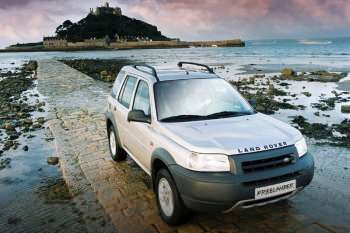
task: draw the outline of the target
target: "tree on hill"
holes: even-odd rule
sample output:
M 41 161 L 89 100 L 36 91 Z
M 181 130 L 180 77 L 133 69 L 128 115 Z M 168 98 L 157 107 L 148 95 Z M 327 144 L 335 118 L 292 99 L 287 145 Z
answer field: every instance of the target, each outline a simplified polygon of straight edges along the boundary
M 169 40 L 169 38 L 163 36 L 156 26 L 147 23 L 143 21 L 127 17 L 128 16 L 121 16 L 110 14 L 102 15 L 98 15 L 90 14 L 75 24 L 68 20 L 64 21 L 63 24 L 57 27 L 56 32 L 57 36 L 64 39 L 75 42 L 93 38 L 104 38 L 107 36 L 113 39 L 117 35 L 122 38 L 132 38 L 141 37 L 148 38 L 154 40 Z

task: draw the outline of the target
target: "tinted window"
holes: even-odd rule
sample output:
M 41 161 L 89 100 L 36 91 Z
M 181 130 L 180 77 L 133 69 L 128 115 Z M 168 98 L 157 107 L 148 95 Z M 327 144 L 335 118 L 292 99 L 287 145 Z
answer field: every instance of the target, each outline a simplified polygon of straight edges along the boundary
M 116 97 L 120 87 L 122 85 L 122 81 L 125 79 L 123 79 L 125 75 L 125 72 L 124 71 L 120 71 L 118 75 L 117 76 L 112 89 L 112 95 L 115 99 Z
M 133 93 L 136 83 L 137 79 L 129 76 L 126 80 L 124 85 L 123 90 L 120 96 L 119 97 L 119 102 L 127 108 L 129 108 Z
M 133 110 L 140 110 L 144 111 L 145 115 L 149 116 L 150 114 L 150 106 L 149 89 L 147 83 L 144 81 L 140 81 L 136 92 L 135 99 L 134 103 Z

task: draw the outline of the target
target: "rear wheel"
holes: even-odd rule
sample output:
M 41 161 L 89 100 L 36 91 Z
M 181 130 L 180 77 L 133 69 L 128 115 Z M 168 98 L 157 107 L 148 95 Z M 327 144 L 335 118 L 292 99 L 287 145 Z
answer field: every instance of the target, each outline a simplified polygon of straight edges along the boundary
M 157 174 L 156 181 L 156 193 L 158 206 L 160 214 L 163 220 L 168 224 L 173 226 L 178 225 L 187 221 L 189 217 L 189 211 L 184 204 L 173 180 L 169 172 L 165 169 L 161 169 Z
M 109 148 L 111 156 L 114 161 L 122 161 L 126 159 L 126 153 L 121 147 L 118 142 L 117 137 L 117 135 L 113 126 L 114 125 L 111 125 L 108 130 Z

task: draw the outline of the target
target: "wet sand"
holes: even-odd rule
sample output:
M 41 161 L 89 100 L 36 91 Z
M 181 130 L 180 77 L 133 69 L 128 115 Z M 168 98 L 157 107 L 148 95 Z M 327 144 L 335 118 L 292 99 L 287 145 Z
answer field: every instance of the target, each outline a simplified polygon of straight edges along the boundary
M 338 88 L 338 90 L 350 92 L 350 80 L 345 80 L 347 81 L 339 82 L 338 84 L 337 90 Z

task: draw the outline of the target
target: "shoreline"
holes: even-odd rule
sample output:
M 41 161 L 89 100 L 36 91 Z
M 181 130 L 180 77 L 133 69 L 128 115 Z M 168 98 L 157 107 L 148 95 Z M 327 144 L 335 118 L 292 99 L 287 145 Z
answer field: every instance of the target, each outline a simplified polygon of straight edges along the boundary
M 56 52 L 60 51 L 64 52 L 85 51 L 94 51 L 98 50 L 105 51 L 131 50 L 138 49 L 166 49 L 187 48 L 198 47 L 196 48 L 204 47 L 202 48 L 217 47 L 221 48 L 226 47 L 245 47 L 245 42 L 241 40 L 222 40 L 220 41 L 204 41 L 182 42 L 166 41 L 134 42 L 123 42 L 113 43 L 109 46 L 97 46 L 99 47 L 91 46 L 82 46 L 60 47 L 54 47 L 50 48 L 40 47 L 16 47 L 10 48 L 0 49 L 0 53 L 13 52 Z

